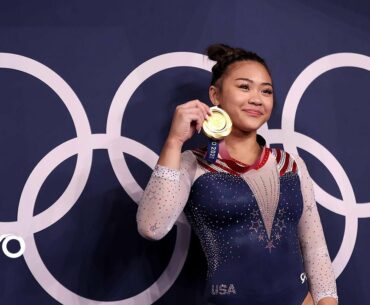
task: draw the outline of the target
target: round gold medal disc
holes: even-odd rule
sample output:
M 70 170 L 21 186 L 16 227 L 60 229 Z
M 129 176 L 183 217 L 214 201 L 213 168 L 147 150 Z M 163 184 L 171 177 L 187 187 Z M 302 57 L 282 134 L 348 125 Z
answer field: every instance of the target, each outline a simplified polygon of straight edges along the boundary
M 204 134 L 208 137 L 216 140 L 220 140 L 229 135 L 231 131 L 232 123 L 230 118 L 228 114 L 222 109 L 216 106 L 210 107 L 212 115 L 208 119 L 203 122 L 203 127 L 202 129 Z

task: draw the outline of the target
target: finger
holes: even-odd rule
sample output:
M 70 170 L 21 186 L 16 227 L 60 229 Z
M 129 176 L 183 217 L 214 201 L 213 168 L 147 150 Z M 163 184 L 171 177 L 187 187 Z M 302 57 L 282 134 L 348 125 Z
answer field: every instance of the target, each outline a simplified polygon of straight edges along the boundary
M 212 112 L 210 108 L 212 108 L 206 104 L 204 104 L 206 108 L 207 112 L 208 115 L 212 115 Z
M 207 119 L 212 113 L 209 106 L 197 99 L 196 100 L 192 100 L 176 107 L 180 110 L 195 108 L 201 108 L 204 114 L 204 118 Z
M 182 106 L 181 107 L 186 109 L 188 108 L 192 108 L 196 105 L 199 100 L 191 100 L 187 102 L 180 105 L 178 106 Z
M 197 108 L 192 108 L 194 109 L 190 109 L 186 110 L 186 113 L 184 113 L 189 121 L 190 122 L 196 121 L 196 129 L 197 129 L 199 133 L 201 129 L 204 121 L 204 117 L 202 112 Z
M 204 110 L 197 107 L 193 107 L 195 108 L 185 109 L 182 111 L 184 116 L 192 115 L 196 114 L 199 118 L 201 121 L 202 124 L 205 119 L 205 116 L 203 111 Z
M 198 101 L 197 105 L 200 107 L 203 107 L 201 108 L 205 111 L 205 115 L 207 116 L 210 116 L 212 113 L 209 106 L 206 104 L 198 100 L 196 101 Z
M 196 100 L 195 105 L 195 107 L 200 108 L 202 112 L 205 120 L 208 120 L 210 113 L 208 113 L 207 106 L 202 102 L 198 100 Z
M 203 119 L 198 116 L 199 115 L 195 115 L 191 117 L 191 123 L 192 127 L 193 125 L 199 134 L 202 128 L 202 124 L 201 122 L 202 120 Z
M 196 117 L 197 121 L 199 121 L 200 124 L 204 124 L 203 123 L 205 119 L 205 118 L 204 114 L 202 110 L 198 108 L 190 108 L 192 109 L 188 109 L 184 110 L 184 115 L 188 117 L 188 120 L 195 120 L 194 117 Z

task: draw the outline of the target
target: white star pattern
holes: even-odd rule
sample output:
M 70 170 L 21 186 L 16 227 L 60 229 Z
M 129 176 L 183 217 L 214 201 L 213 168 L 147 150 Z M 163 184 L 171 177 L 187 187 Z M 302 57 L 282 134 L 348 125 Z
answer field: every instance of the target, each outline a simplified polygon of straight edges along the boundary
M 312 212 L 313 208 L 314 208 L 313 204 L 309 204 L 311 205 L 307 205 L 306 210 L 310 212 Z
M 259 221 L 252 221 L 252 226 L 251 224 L 250 230 L 255 230 L 255 232 L 257 232 L 259 227 L 260 227 Z
M 155 232 L 159 227 L 158 228 L 157 223 L 153 224 L 155 225 L 150 225 L 150 231 Z
M 286 227 L 284 219 L 277 219 L 277 223 L 274 225 L 276 226 L 280 229 L 280 233 L 283 229 L 283 228 L 287 228 Z
M 268 248 L 270 253 L 271 253 L 271 249 L 274 248 L 275 248 L 275 247 L 272 240 L 268 240 L 267 244 L 265 248 Z
M 285 207 L 281 208 L 283 209 L 279 209 L 278 213 L 279 217 L 283 217 L 286 212 L 285 209 Z
M 251 214 L 253 218 L 254 218 L 258 217 L 258 213 L 259 215 L 258 210 L 254 210 Z
M 155 198 L 155 192 L 152 190 L 149 191 L 147 196 L 149 200 L 153 200 L 151 199 Z

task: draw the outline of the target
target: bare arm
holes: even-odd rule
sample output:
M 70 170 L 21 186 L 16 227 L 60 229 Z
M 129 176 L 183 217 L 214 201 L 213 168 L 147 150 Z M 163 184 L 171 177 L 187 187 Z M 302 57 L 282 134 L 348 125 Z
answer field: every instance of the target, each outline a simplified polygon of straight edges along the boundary
M 174 139 L 168 138 L 165 143 L 163 147 L 159 158 L 157 164 L 168 167 L 177 170 L 181 169 L 180 168 L 180 164 L 181 154 L 182 144 L 178 142 L 178 141 Z

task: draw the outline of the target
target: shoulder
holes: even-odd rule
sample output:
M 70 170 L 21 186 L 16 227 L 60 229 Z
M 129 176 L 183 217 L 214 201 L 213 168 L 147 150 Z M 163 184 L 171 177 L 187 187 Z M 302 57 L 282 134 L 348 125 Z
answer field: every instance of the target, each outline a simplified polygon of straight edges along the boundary
M 207 147 L 205 146 L 201 146 L 203 147 L 198 147 L 190 149 L 185 150 L 180 154 L 183 156 L 190 156 L 205 155 L 206 151 L 207 151 Z
M 188 158 L 188 159 L 190 158 L 195 161 L 195 160 L 199 159 L 203 159 L 205 156 L 207 151 L 207 147 L 205 146 L 201 146 L 203 147 L 199 147 L 191 149 L 185 150 L 186 151 L 182 152 L 182 156 Z
M 191 149 L 190 149 L 183 151 L 181 154 L 181 161 L 184 162 L 190 162 L 195 160 L 195 156 Z
M 207 146 L 201 146 L 203 147 L 199 147 L 188 150 L 186 152 L 187 159 L 190 160 L 191 158 L 193 166 L 201 168 L 203 171 L 205 170 L 209 172 L 213 172 L 217 171 L 217 166 L 214 164 L 209 164 L 205 157 L 207 153 Z
M 295 154 L 292 154 L 280 148 L 269 148 L 271 155 L 275 158 L 276 162 L 277 169 L 281 177 L 282 176 L 288 172 L 297 173 L 298 173 L 299 166 L 298 165 L 297 158 L 299 158 L 299 156 Z
M 290 171 L 298 174 L 300 178 L 303 174 L 308 174 L 308 172 L 306 164 L 304 160 L 298 154 L 294 153 L 290 153 L 282 149 L 278 148 L 270 148 L 271 153 L 276 159 L 277 165 L 281 176 L 285 173 Z
M 199 160 L 199 159 L 204 157 L 206 150 L 205 150 L 202 148 L 195 148 L 193 149 L 188 149 L 182 152 L 181 155 L 181 163 L 191 165 L 195 165 Z

